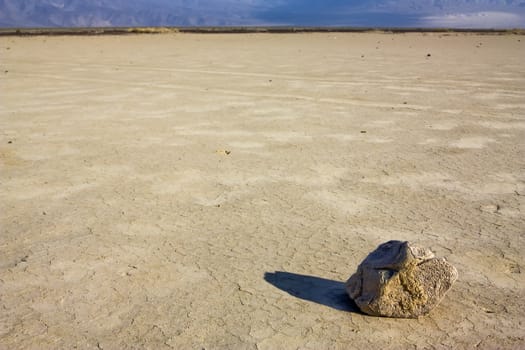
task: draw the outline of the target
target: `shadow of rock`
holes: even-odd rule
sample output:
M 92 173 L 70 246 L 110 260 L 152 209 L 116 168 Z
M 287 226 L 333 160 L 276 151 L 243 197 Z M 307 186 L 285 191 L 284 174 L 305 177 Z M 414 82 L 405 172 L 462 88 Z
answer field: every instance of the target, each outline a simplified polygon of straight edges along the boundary
M 327 306 L 338 310 L 359 313 L 361 313 L 357 306 L 348 296 L 345 290 L 345 284 L 342 282 L 311 276 L 279 271 L 272 273 L 266 272 L 264 278 L 267 282 L 295 297 Z

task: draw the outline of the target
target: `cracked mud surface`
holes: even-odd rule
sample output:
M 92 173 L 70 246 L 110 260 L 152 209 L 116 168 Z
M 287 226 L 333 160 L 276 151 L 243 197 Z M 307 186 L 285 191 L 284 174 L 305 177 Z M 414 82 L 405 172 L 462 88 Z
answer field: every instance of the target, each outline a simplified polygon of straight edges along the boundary
M 525 41 L 520 36 L 344 34 L 278 35 L 145 35 L 137 36 L 0 38 L 0 197 L 0 349 L 50 348 L 117 349 L 127 348 L 262 349 L 381 348 L 525 348 L 524 264 L 525 126 Z M 398 320 L 361 315 L 344 297 L 344 284 L 362 259 L 380 243 L 393 239 L 409 240 L 430 248 L 458 268 L 459 279 L 439 306 L 426 319 Z

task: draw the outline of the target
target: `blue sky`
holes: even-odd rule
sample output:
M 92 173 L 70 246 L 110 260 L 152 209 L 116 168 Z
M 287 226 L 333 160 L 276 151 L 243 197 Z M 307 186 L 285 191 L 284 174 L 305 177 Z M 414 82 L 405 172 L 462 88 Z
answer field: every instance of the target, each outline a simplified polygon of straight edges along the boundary
M 89 26 L 266 26 L 274 25 L 293 26 L 415 27 L 495 28 L 525 28 L 525 0 L 15 0 L 0 0 L 0 27 L 66 27 Z

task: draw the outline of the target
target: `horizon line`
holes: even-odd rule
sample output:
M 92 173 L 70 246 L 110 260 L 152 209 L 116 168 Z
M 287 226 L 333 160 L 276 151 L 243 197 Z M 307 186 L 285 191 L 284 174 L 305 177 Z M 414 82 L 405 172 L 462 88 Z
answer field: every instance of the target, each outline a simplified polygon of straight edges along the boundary
M 525 35 L 525 28 L 469 28 L 425 27 L 372 27 L 350 26 L 279 26 L 274 26 L 129 26 L 95 27 L 0 27 L 0 36 L 34 36 L 57 35 L 105 35 L 128 34 L 148 34 L 181 33 L 224 34 L 263 33 L 318 33 L 340 32 L 359 33 L 372 32 L 395 33 L 466 33 L 493 34 L 514 34 Z

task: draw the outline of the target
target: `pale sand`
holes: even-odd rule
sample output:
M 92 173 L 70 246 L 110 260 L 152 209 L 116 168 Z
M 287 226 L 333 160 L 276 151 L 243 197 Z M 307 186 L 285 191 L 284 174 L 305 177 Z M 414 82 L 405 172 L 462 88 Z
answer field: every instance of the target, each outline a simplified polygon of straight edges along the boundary
M 178 34 L 129 36 L 0 38 L 0 146 L 1 162 L 0 349 L 95 348 L 290 349 L 525 348 L 524 213 L 525 175 L 525 37 L 427 34 L 336 34 L 212 35 Z M 437 309 L 420 320 L 385 319 L 359 314 L 347 301 L 341 286 L 371 249 L 390 239 L 412 240 L 449 259 L 459 270 L 459 280 Z

